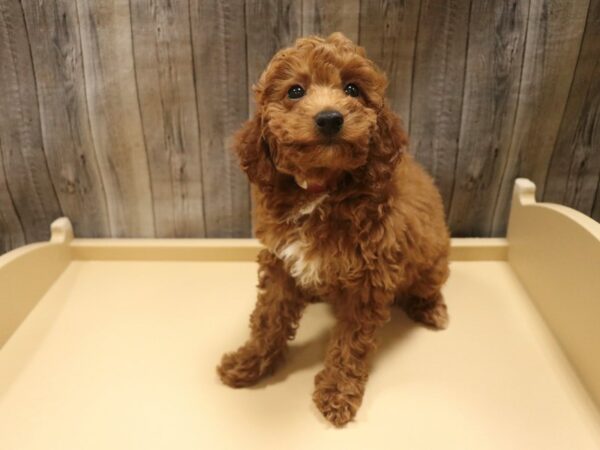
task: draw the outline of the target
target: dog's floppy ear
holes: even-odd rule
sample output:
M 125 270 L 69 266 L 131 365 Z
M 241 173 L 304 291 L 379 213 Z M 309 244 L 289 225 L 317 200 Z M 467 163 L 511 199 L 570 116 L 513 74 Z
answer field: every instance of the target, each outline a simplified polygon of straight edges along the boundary
M 408 137 L 404 131 L 402 123 L 399 117 L 390 109 L 385 101 L 378 113 L 377 123 L 381 142 L 379 150 L 382 158 L 393 165 L 399 161 L 402 155 L 406 151 L 408 144 Z
M 244 123 L 239 131 L 235 134 L 234 141 L 234 149 L 239 159 L 241 168 L 247 175 L 251 182 L 263 187 L 272 186 L 276 172 L 271 157 L 268 145 L 262 134 L 262 119 L 261 115 L 258 111 L 252 118 Z
M 378 111 L 377 122 L 378 133 L 372 141 L 368 161 L 363 170 L 361 177 L 364 183 L 369 185 L 375 190 L 379 189 L 387 183 L 391 178 L 395 167 L 401 159 L 402 155 L 406 150 L 408 143 L 407 136 L 403 130 L 402 124 L 400 119 L 384 102 Z

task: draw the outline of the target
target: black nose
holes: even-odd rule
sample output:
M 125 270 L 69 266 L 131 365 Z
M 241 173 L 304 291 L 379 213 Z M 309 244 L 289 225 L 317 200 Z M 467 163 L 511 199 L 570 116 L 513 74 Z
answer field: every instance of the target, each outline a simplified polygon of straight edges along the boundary
M 316 123 L 317 127 L 322 134 L 329 136 L 336 134 L 340 130 L 342 126 L 344 121 L 343 116 L 340 112 L 333 110 L 326 110 L 318 113 L 314 118 Z

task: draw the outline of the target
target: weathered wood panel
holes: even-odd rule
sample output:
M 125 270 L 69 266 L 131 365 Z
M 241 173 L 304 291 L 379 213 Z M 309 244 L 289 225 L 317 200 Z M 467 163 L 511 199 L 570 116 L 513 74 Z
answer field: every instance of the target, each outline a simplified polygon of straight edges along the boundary
M 20 218 L 25 237 L 28 242 L 47 239 L 49 235 L 49 224 L 62 213 L 51 181 L 43 148 L 36 87 L 26 27 L 21 6 L 18 0 L 1 0 L 0 8 L 0 139 L 5 178 L 14 207 Z M 14 239 L 18 239 L 18 230 L 16 230 Z M 9 197 L 5 193 L 4 200 Z M 7 239 L 12 242 L 13 237 Z
M 92 134 L 107 200 L 110 224 L 114 236 L 128 236 L 151 237 L 155 234 L 154 226 L 151 187 L 135 79 L 131 36 L 132 32 L 129 4 L 124 0 L 81 0 L 77 2 L 79 17 L 87 99 Z
M 24 245 L 26 242 L 22 226 L 9 193 L 3 162 L 1 146 L 0 142 L 0 227 L 0 254 L 1 254 L 13 248 Z
M 251 235 L 249 187 L 230 148 L 232 134 L 255 109 L 250 89 L 274 53 L 301 35 L 339 31 L 358 41 L 388 74 L 390 103 L 410 129 L 412 150 L 437 180 L 455 235 L 503 235 L 514 177 L 532 177 L 544 199 L 568 204 L 600 220 L 600 145 L 599 140 L 600 0 L 498 0 L 482 2 L 473 0 L 334 0 L 327 2 L 312 0 L 181 0 L 62 0 L 34 1 L 0 0 L 0 252 L 25 243 L 48 238 L 49 223 L 60 214 L 69 215 L 79 236 L 247 236 Z
M 455 235 L 491 235 L 493 214 L 501 182 L 501 175 L 506 163 L 514 125 L 523 57 L 529 1 L 496 0 L 487 2 L 473 2 L 470 21 L 467 63 L 460 136 L 454 187 L 449 212 L 450 228 Z
M 249 88 L 256 82 L 275 52 L 284 47 L 291 45 L 302 33 L 302 3 L 294 0 L 246 0 L 245 6 L 246 40 L 248 67 L 248 84 Z M 249 98 L 249 109 L 251 115 L 254 111 L 255 107 L 252 94 Z
M 154 206 L 154 219 L 157 237 L 183 237 L 206 236 L 203 209 L 202 169 L 191 38 L 189 15 L 189 6 L 186 1 L 173 2 L 169 0 L 136 0 L 131 3 L 134 60 L 138 94 L 150 171 Z
M 600 0 L 591 0 L 583 40 L 567 106 L 562 121 L 552 157 L 545 188 L 545 200 L 566 204 L 588 214 L 598 215 L 598 188 L 600 180 Z
M 539 196 L 543 196 L 547 170 L 569 93 L 588 11 L 588 2 L 584 0 L 577 1 L 565 0 L 531 0 L 523 68 L 521 79 L 516 118 L 507 160 L 503 170 L 499 195 L 495 204 L 492 235 L 505 235 L 514 179 L 520 176 L 530 178 L 538 187 Z
M 341 32 L 353 41 L 358 42 L 359 34 L 359 22 L 360 0 L 333 0 L 329 1 L 315 0 L 302 0 L 302 35 L 321 35 L 326 36 L 337 31 Z
M 78 18 L 76 4 L 69 0 L 58 0 L 50 2 L 22 2 L 29 36 L 37 85 L 42 134 L 51 178 L 63 213 L 71 218 L 78 235 L 88 237 L 102 237 L 111 235 L 103 185 L 96 158 L 87 111 Z
M 592 213 L 592 218 L 599 222 L 600 222 L 600 182 L 596 188 L 595 201 Z
M 467 46 L 467 34 L 471 1 L 457 0 L 422 0 L 414 62 L 414 78 L 412 87 L 410 148 L 417 160 L 435 177 L 447 210 L 450 203 L 454 181 L 454 170 L 457 158 L 462 108 Z
M 203 170 L 204 207 L 207 235 L 212 237 L 229 236 L 248 236 L 250 232 L 250 199 L 248 183 L 238 166 L 238 162 L 230 149 L 232 134 L 248 116 L 247 66 L 246 61 L 245 40 L 246 32 L 243 1 L 225 2 L 214 0 L 191 0 L 190 13 L 196 82 L 196 88 Z
M 359 37 L 360 45 L 365 46 L 368 56 L 372 59 L 386 72 L 389 81 L 388 96 L 392 108 L 401 115 L 406 127 L 410 129 L 410 114 L 413 77 L 413 63 L 419 20 L 420 0 L 402 1 L 376 0 L 361 0 L 360 11 L 360 24 Z

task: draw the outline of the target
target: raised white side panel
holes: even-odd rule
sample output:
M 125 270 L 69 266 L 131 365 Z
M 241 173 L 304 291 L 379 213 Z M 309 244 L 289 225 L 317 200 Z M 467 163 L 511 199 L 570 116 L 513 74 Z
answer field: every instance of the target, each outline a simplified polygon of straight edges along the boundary
M 34 307 L 38 301 L 67 266 L 70 260 L 70 251 L 69 244 L 73 237 L 71 225 L 67 218 L 62 218 L 55 221 L 52 225 L 52 236 L 50 242 L 33 244 L 14 250 L 0 257 L 0 349 Z
M 518 179 L 515 184 L 508 230 L 508 260 L 515 271 L 594 399 L 600 406 L 600 224 L 572 209 L 560 205 L 535 203 L 535 185 L 527 179 Z

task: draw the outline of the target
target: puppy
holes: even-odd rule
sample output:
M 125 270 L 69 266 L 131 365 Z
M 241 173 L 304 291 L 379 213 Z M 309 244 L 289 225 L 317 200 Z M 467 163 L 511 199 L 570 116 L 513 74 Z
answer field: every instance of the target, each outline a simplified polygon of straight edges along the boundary
M 313 400 L 325 418 L 339 427 L 353 419 L 361 403 L 368 376 L 369 357 L 376 348 L 376 331 L 389 321 L 392 307 L 399 304 L 412 319 L 434 329 L 446 328 L 448 320 L 447 311 L 440 289 L 448 277 L 449 236 L 440 196 L 432 180 L 407 152 L 407 137 L 397 116 L 391 111 L 384 98 L 387 77 L 365 56 L 365 51 L 337 32 L 326 38 L 312 37 L 298 39 L 292 47 L 281 50 L 274 56 L 255 87 L 256 113 L 236 135 L 234 148 L 252 185 L 255 233 L 265 247 L 258 256 L 258 300 L 250 319 L 251 337 L 238 351 L 224 355 L 218 370 L 222 382 L 233 387 L 250 386 L 273 371 L 284 356 L 288 339 L 293 339 L 304 308 L 310 301 L 321 300 L 331 303 L 337 322 L 326 353 L 324 367 L 316 376 Z

